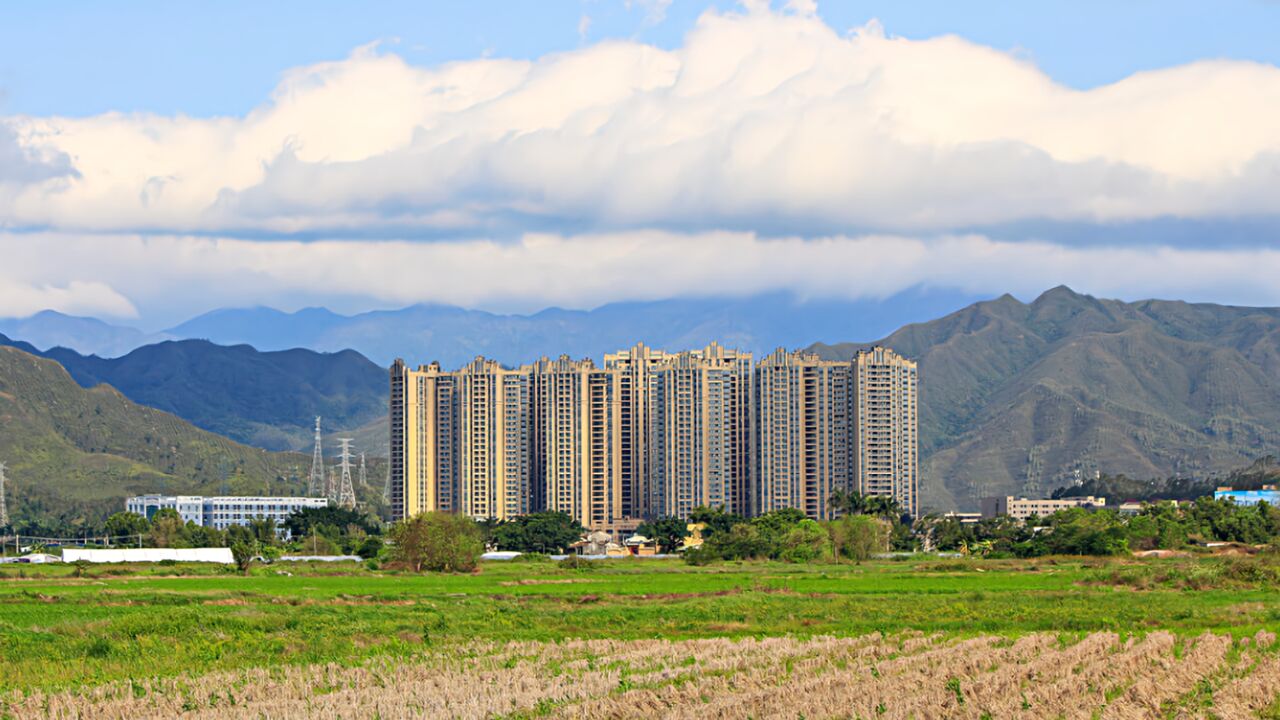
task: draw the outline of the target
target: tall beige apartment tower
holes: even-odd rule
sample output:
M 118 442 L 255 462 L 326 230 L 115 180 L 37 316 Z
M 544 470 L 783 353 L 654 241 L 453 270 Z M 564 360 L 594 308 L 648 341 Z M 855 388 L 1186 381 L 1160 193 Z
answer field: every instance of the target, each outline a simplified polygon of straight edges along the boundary
M 895 498 L 905 512 L 918 516 L 917 364 L 883 347 L 861 351 L 852 361 L 823 360 L 816 355 L 779 350 L 762 360 L 755 370 L 755 390 L 757 475 L 752 515 L 787 507 L 797 508 L 814 518 L 831 517 L 830 498 L 837 489 Z
M 779 349 L 763 359 L 755 369 L 756 485 L 750 514 L 757 515 L 783 508 L 797 508 L 813 519 L 831 516 L 829 501 L 835 490 L 851 488 L 850 433 L 852 367 L 850 363 L 824 360 L 812 354 Z
M 853 361 L 855 394 L 853 426 L 853 459 L 857 488 L 862 494 L 892 497 L 898 501 L 904 511 L 916 517 L 919 513 L 918 442 L 918 379 L 917 364 L 882 346 L 859 352 Z
M 751 355 L 712 344 L 703 349 L 672 354 L 656 353 L 641 345 L 606 357 L 606 367 L 622 375 L 632 388 L 645 389 L 625 396 L 623 412 L 635 429 L 632 442 L 623 444 L 623 462 L 641 468 L 637 508 L 639 517 L 675 516 L 687 519 L 692 510 L 701 506 L 724 508 L 732 512 L 746 514 L 752 474 L 751 415 Z
M 565 512 L 588 528 L 606 529 L 623 516 L 621 488 L 621 459 L 619 453 L 619 380 L 616 374 L 598 368 L 589 360 L 575 361 L 563 356 L 555 361 L 543 359 L 532 367 L 533 401 L 535 408 L 535 440 L 537 449 L 533 481 L 540 495 L 536 500 L 539 509 Z

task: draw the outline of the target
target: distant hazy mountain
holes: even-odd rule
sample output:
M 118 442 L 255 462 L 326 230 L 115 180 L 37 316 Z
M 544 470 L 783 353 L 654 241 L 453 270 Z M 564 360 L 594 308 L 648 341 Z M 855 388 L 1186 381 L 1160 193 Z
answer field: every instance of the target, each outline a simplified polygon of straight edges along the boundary
M 70 521 L 88 516 L 98 517 L 123 509 L 124 496 L 147 492 L 218 492 L 225 474 L 230 491 L 250 494 L 295 493 L 302 489 L 310 459 L 304 455 L 269 452 L 245 446 L 196 427 L 170 414 L 136 404 L 108 386 L 84 389 L 54 360 L 37 357 L 14 347 L 0 347 L 0 460 L 8 464 L 6 491 L 11 514 L 18 521 L 51 514 Z
M 734 299 L 674 300 L 609 304 L 590 311 L 549 309 L 530 315 L 504 315 L 440 305 L 419 305 L 392 311 L 375 311 L 347 317 L 322 309 L 307 309 L 292 314 L 266 308 L 217 310 L 167 330 L 174 337 L 207 339 L 220 344 L 246 343 L 263 350 L 303 347 L 324 351 L 353 348 L 383 366 L 400 356 L 412 365 L 438 360 L 447 367 L 458 367 L 480 354 L 511 364 L 562 354 L 595 358 L 641 341 L 655 347 L 673 350 L 701 347 L 714 340 L 728 346 L 760 353 L 782 346 L 799 347 L 818 341 L 883 335 L 905 323 L 933 318 L 978 299 L 950 292 L 914 290 L 889 299 L 849 301 L 816 300 L 803 303 L 786 294 Z
M 920 361 L 924 504 L 936 508 L 975 508 L 980 496 L 1000 494 L 1046 495 L 1057 487 L 1102 472 L 1142 478 L 1230 471 L 1267 454 L 1280 454 L 1280 309 L 1262 309 L 1163 301 L 1126 302 L 1097 299 L 1057 287 L 1028 305 L 1009 296 L 976 304 L 937 320 L 906 326 L 879 342 Z M 862 344 L 815 345 L 813 349 L 827 357 L 847 358 Z
M 37 353 L 59 362 L 82 387 L 91 388 L 101 384 L 110 385 L 135 402 L 172 413 L 204 429 L 255 446 L 273 450 L 309 449 L 312 445 L 314 416 L 323 415 L 326 431 L 337 434 L 360 434 L 357 449 L 382 457 L 386 451 L 387 372 L 352 350 L 329 354 L 300 349 L 262 353 L 246 345 L 223 347 L 206 341 L 186 340 L 147 345 L 116 359 L 85 356 L 63 347 Z M 21 349 L 36 353 L 33 347 L 20 342 Z M 16 344 L 0 335 L 0 344 Z
M 0 318 L 0 332 L 10 337 L 27 342 L 40 349 L 59 347 L 69 348 L 83 354 L 95 354 L 105 357 L 115 357 L 141 346 L 167 339 L 165 334 L 148 334 L 134 328 L 110 324 L 94 318 L 70 316 L 50 310 L 46 310 L 26 318 Z

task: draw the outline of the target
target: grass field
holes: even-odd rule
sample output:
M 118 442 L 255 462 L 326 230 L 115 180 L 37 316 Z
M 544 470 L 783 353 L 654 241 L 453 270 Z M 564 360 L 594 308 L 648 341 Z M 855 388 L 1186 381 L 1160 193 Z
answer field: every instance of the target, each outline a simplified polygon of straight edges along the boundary
M 0 690 L 11 713 L 24 717 L 35 706 L 51 717 L 108 717 L 110 702 L 127 702 L 114 717 L 145 717 L 141 703 L 163 717 L 175 708 L 229 714 L 225 695 L 210 699 L 208 687 L 238 687 L 243 710 L 261 684 L 278 685 L 262 702 L 368 690 L 367 684 L 347 687 L 343 678 L 411 678 L 484 671 L 528 692 L 448 707 L 444 714 L 577 714 L 611 717 L 607 702 L 644 691 L 655 715 L 678 716 L 683 699 L 661 693 L 739 677 L 741 688 L 759 688 L 787 652 L 818 684 L 859 677 L 887 659 L 927 653 L 927 678 L 890 673 L 880 690 L 856 695 L 875 709 L 896 682 L 959 683 L 934 699 L 974 693 L 1020 663 L 985 649 L 967 666 L 956 659 L 980 648 L 1013 648 L 1050 668 L 1097 642 L 1097 671 L 1107 657 L 1131 658 L 1169 675 L 1156 707 L 1212 709 L 1214 692 L 1277 668 L 1268 634 L 1280 630 L 1280 599 L 1272 561 L 1254 559 L 1083 560 L 1058 558 L 1035 561 L 966 561 L 929 559 L 851 566 L 754 563 L 694 568 L 670 561 L 615 561 L 576 571 L 550 563 L 486 563 L 478 574 L 416 576 L 368 571 L 359 566 L 259 567 L 247 578 L 206 567 L 93 568 L 79 579 L 70 567 L 0 567 Z M 1136 685 L 1146 673 L 1136 671 L 1090 688 L 1105 705 Z M 801 710 L 729 703 L 720 717 L 797 716 Z M 581 682 L 537 685 L 550 667 L 577 667 Z M 1065 689 L 1045 680 L 1040 710 Z M 659 654 L 667 660 L 630 664 L 633 652 Z M 1249 692 L 1271 703 L 1275 694 L 1265 682 Z M 831 707 L 815 700 L 810 717 L 828 717 Z M 987 706 L 975 695 L 956 717 Z M 842 668 L 823 642 L 846 654 Z M 610 641 L 596 648 L 567 639 Z M 577 690 L 548 694 L 542 690 L 560 685 Z M 730 701 L 709 689 L 708 703 Z M 758 645 L 766 637 L 790 650 Z M 1205 655 L 1193 671 L 1183 661 Z M 697 670 L 677 669 L 692 656 Z M 61 704 L 84 711 L 53 712 Z M 402 696 L 426 691 L 405 686 Z

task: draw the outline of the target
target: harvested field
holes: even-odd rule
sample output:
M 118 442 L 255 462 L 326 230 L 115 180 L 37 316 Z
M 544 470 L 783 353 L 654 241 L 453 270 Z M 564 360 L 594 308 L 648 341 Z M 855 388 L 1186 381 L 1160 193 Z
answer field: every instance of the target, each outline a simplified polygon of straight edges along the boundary
M 995 636 L 959 638 L 913 633 L 852 637 L 661 640 L 591 640 L 443 646 L 411 659 L 378 658 L 354 667 L 331 664 L 250 669 L 146 681 L 118 681 L 69 692 L 11 692 L 3 698 L 6 712 L 20 718 L 439 718 L 542 717 L 565 718 L 1042 718 L 1255 717 L 1280 699 L 1280 658 L 1273 635 L 1265 631 L 1238 640 L 1209 632 L 1190 639 L 1159 630 L 1137 638 L 1099 632 L 1068 642 L 1056 634 L 1038 633 L 1011 639 Z

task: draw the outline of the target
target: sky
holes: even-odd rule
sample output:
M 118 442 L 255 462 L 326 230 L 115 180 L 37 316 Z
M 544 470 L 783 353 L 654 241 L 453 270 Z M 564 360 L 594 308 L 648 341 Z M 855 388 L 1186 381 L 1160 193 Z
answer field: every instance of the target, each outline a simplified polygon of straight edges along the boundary
M 1152 297 L 1280 306 L 1280 10 L 1275 0 L 1008 3 L 952 0 L 741 3 L 621 0 L 522 2 L 232 2 L 0 3 L 0 316 L 25 316 L 43 309 L 107 318 L 156 329 L 219 306 L 324 306 L 347 312 L 431 301 L 495 310 L 596 306 L 613 301 L 788 291 L 803 297 L 886 297 L 916 287 L 1029 297 L 1057 284 L 1124 300 Z

